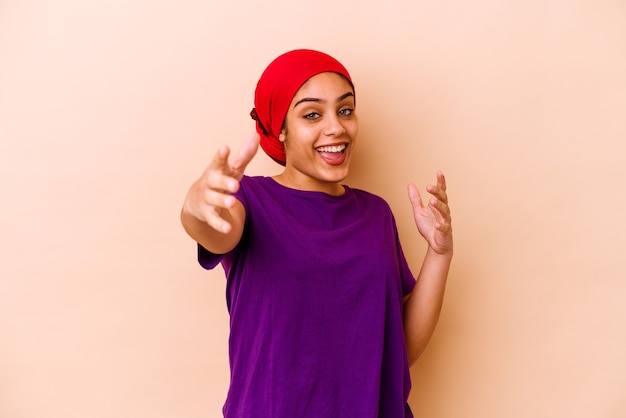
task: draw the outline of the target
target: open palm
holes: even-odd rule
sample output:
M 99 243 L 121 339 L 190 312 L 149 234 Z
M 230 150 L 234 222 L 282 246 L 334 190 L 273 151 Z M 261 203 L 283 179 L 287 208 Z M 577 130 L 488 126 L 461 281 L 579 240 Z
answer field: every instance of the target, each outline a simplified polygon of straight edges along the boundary
M 421 196 L 417 187 L 413 184 L 408 184 L 408 194 L 412 205 L 415 222 L 419 232 L 424 238 L 432 249 L 439 254 L 445 254 L 452 251 L 452 232 L 450 211 L 446 189 L 446 181 L 442 172 L 437 172 L 437 185 L 429 185 L 425 188 L 431 195 L 426 206 L 423 202 Z

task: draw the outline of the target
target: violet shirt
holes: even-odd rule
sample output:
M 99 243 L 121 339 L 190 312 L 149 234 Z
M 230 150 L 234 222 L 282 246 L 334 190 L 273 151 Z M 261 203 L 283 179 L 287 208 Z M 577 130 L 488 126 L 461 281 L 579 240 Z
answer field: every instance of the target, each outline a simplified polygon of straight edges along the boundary
M 281 185 L 270 177 L 246 177 L 242 179 L 240 189 L 235 195 L 245 206 L 246 218 L 243 235 L 237 247 L 226 255 L 214 255 L 199 245 L 199 262 L 204 268 L 211 269 L 221 262 L 227 277 L 226 299 L 230 317 L 229 353 L 231 370 L 231 382 L 223 413 L 226 418 L 331 418 L 412 418 L 407 400 L 411 384 L 403 329 L 403 295 L 409 294 L 415 283 L 400 246 L 395 221 L 389 206 L 383 199 L 370 193 L 345 186 L 345 195 L 331 196 L 324 193 L 291 189 Z

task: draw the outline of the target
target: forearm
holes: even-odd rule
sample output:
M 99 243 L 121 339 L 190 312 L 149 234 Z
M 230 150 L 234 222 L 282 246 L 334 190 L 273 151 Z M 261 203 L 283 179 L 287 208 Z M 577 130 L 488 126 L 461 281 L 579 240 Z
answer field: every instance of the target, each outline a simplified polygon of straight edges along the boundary
M 404 326 L 409 362 L 412 365 L 422 353 L 431 337 L 438 321 L 443 301 L 447 278 L 452 258 L 452 253 L 439 254 L 429 248 L 425 257 L 415 286 L 404 306 Z
M 230 231 L 227 233 L 220 232 L 211 227 L 208 223 L 197 218 L 188 212 L 183 208 L 181 212 L 181 222 L 185 230 L 189 236 L 209 251 L 215 254 L 225 254 L 237 245 L 240 239 L 242 234 L 245 215 L 245 211 L 239 201 L 232 209 L 225 209 L 221 211 L 220 216 L 231 225 Z

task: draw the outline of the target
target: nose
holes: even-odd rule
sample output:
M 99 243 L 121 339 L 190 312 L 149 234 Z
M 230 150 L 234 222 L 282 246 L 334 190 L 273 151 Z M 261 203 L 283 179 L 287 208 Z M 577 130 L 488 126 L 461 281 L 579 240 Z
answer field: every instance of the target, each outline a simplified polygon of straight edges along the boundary
M 327 136 L 332 136 L 339 137 L 345 133 L 345 129 L 342 123 L 337 114 L 333 114 L 328 116 L 326 120 L 327 123 L 324 130 L 324 134 Z

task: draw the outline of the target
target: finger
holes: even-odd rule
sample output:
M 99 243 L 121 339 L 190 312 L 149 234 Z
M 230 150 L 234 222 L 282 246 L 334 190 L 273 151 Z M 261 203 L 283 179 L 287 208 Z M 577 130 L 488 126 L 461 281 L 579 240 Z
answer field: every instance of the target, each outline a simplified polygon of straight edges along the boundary
M 426 190 L 437 199 L 442 202 L 447 203 L 448 198 L 447 197 L 447 193 L 438 186 L 428 185 L 427 184 L 426 189 Z
M 437 185 L 427 185 L 426 187 L 427 191 L 433 195 L 442 202 L 447 203 L 448 199 L 446 190 L 447 188 L 445 177 L 441 171 L 437 171 Z
M 442 190 L 445 192 L 447 189 L 446 180 L 444 175 L 442 171 L 438 171 L 437 174 L 437 186 Z
M 436 222 L 435 227 L 442 232 L 448 232 L 451 228 L 451 219 L 449 207 L 445 204 L 441 202 L 434 198 L 431 198 L 429 202 L 429 207 L 435 218 Z
M 227 224 L 220 214 L 223 208 L 231 208 L 235 206 L 235 198 L 229 194 L 225 194 L 208 189 L 201 190 L 199 189 L 195 192 L 191 189 L 184 204 L 183 210 L 200 220 L 206 223 L 212 228 L 219 231 L 224 231 L 225 224 Z M 230 230 L 230 226 L 226 226 L 226 229 Z
M 222 192 L 230 194 L 231 193 L 235 193 L 239 188 L 239 181 L 231 176 L 224 173 L 218 169 L 212 169 L 207 171 L 205 178 L 206 183 L 205 184 L 208 189 Z
M 213 210 L 226 209 L 230 209 L 235 206 L 236 198 L 228 193 L 224 193 L 212 189 L 208 189 L 204 194 L 204 204 L 212 208 L 216 208 Z
M 449 221 L 450 217 L 450 209 L 448 205 L 444 202 L 443 202 L 433 197 L 429 201 L 429 205 L 432 209 L 436 216 L 440 216 L 440 221 Z
M 450 232 L 452 228 L 451 225 L 452 224 L 448 221 L 446 222 L 437 222 L 435 226 L 437 230 L 441 232 L 442 234 L 446 234 Z
M 206 221 L 208 225 L 217 231 L 224 233 L 230 232 L 232 226 L 215 212 L 211 210 L 207 212 L 206 217 Z
M 210 190 L 205 193 L 205 203 L 204 208 L 202 211 L 203 218 L 206 223 L 214 229 L 223 233 L 229 233 L 232 227 L 221 215 L 223 209 L 227 210 L 233 208 L 236 203 L 236 198 L 228 194 L 221 193 L 211 190 Z
M 249 138 L 246 142 L 243 147 L 232 160 L 231 163 L 232 168 L 238 172 L 238 173 L 242 174 L 249 163 L 255 155 L 259 147 L 260 137 L 258 133 L 254 132 Z

